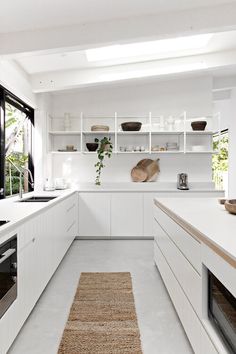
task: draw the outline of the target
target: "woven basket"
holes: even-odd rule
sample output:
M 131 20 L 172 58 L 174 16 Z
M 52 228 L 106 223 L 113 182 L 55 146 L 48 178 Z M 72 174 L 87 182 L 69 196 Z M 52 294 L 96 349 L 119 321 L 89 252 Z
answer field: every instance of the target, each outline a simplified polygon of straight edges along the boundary
M 91 131 L 109 131 L 109 126 L 103 125 L 94 125 L 91 127 Z

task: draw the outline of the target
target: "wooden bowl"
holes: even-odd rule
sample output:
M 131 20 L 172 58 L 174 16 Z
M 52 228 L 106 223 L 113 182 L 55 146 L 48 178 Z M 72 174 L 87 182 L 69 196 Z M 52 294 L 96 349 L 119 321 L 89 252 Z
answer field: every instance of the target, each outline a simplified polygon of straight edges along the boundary
M 98 143 L 86 143 L 86 146 L 89 151 L 96 151 L 98 147 Z
M 195 121 L 191 123 L 192 130 L 195 131 L 204 131 L 206 127 L 207 123 L 206 121 Z
M 140 131 L 142 124 L 141 122 L 125 122 L 121 124 L 122 130 L 125 131 Z
M 233 214 L 236 214 L 236 199 L 229 199 L 231 200 L 226 200 L 224 206 L 225 204 L 225 208 L 229 213 Z

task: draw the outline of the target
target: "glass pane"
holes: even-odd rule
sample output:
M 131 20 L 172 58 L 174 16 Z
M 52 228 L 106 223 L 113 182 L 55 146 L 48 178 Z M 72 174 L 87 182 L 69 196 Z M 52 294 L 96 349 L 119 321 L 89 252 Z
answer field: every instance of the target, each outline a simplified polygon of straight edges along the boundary
M 219 154 L 213 155 L 212 165 L 213 175 L 213 180 L 215 183 L 216 188 L 221 189 L 227 190 L 228 188 L 227 184 L 228 178 L 228 131 L 222 133 L 220 140 L 218 135 L 214 136 L 213 139 L 213 146 L 214 150 L 218 151 L 219 149 Z
M 27 115 L 12 105 L 6 102 L 5 125 L 5 157 L 6 155 L 5 170 L 6 196 L 17 194 L 19 192 L 20 174 L 18 170 L 9 162 L 9 158 L 17 167 L 24 167 L 28 168 L 28 160 L 30 132 L 30 121 L 27 117 Z M 29 172 L 25 171 L 22 176 L 22 183 L 23 189 L 26 193 L 28 190 L 28 173 Z

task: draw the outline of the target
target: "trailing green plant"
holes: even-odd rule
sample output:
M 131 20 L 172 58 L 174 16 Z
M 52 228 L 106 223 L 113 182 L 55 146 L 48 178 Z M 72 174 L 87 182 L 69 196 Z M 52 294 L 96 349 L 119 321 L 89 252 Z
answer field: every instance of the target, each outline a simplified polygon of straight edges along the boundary
M 95 138 L 95 142 L 98 143 L 97 155 L 98 159 L 97 163 L 95 164 L 96 170 L 97 176 L 96 174 L 95 184 L 97 185 L 101 185 L 101 181 L 100 181 L 102 169 L 103 168 L 105 167 L 104 162 L 104 160 L 106 156 L 109 158 L 112 156 L 113 146 L 111 141 L 110 138 L 104 137 L 101 139 Z

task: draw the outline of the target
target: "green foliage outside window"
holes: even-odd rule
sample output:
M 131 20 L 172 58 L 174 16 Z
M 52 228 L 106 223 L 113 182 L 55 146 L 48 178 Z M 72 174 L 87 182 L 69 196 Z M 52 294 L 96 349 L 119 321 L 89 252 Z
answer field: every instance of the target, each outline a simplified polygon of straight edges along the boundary
M 28 160 L 27 141 L 27 116 L 19 110 L 6 102 L 6 108 L 5 129 L 6 133 L 5 140 L 5 154 L 6 158 L 5 163 L 5 192 L 6 196 L 13 195 L 19 192 L 19 172 L 9 163 L 8 158 L 17 166 L 23 166 L 27 167 Z M 22 185 L 27 189 L 27 175 L 22 175 Z
M 223 178 L 224 174 L 228 171 L 228 133 L 224 133 L 219 141 L 218 137 L 214 137 L 213 144 L 213 149 L 217 151 L 219 148 L 219 143 L 220 145 L 220 149 L 219 154 L 217 154 L 213 155 L 212 163 L 213 179 L 217 187 L 223 188 Z

